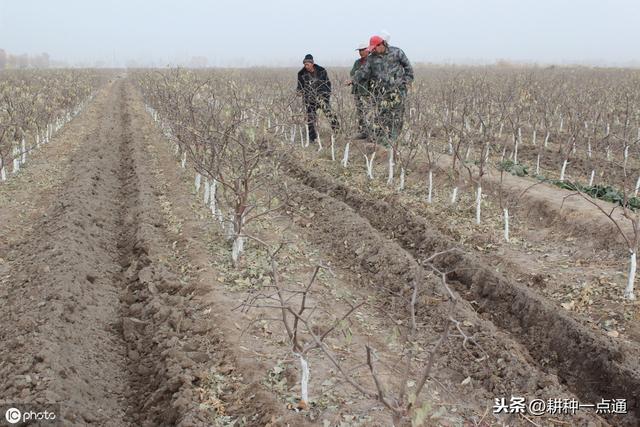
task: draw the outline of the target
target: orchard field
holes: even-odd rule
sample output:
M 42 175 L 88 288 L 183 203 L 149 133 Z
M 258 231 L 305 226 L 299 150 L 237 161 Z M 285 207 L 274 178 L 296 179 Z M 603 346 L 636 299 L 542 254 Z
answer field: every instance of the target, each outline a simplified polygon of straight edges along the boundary
M 437 426 L 635 426 L 640 421 L 640 309 L 634 288 L 636 257 L 640 236 L 640 71 L 623 69 L 419 67 L 408 95 L 404 131 L 389 147 L 354 139 L 356 118 L 345 70 L 334 70 L 332 104 L 342 126 L 335 135 L 321 114 L 319 143 L 308 143 L 301 102 L 294 92 L 295 70 L 255 69 L 233 70 L 24 71 L 0 73 L 0 402 L 59 403 L 65 425 L 364 426 L 414 425 Z M 544 400 L 545 414 L 495 413 L 497 402 L 515 397 Z M 587 407 L 551 410 L 557 400 L 601 407 Z

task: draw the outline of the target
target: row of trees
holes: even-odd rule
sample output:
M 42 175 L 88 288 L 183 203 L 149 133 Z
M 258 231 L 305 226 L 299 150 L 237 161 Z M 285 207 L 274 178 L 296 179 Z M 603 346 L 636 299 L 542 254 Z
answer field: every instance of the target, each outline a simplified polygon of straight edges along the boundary
M 386 183 L 403 191 L 408 174 L 425 172 L 425 198 L 429 203 L 440 189 L 434 187 L 434 174 L 447 175 L 451 185 L 450 204 L 457 204 L 462 190 L 473 188 L 477 224 L 482 221 L 483 180 L 490 169 L 511 170 L 509 165 L 521 165 L 533 175 L 556 178 L 558 182 L 583 180 L 583 185 L 610 184 L 617 187 L 623 195 L 624 220 L 634 224 L 637 215 L 628 208 L 631 197 L 637 193 L 640 181 L 640 73 L 634 70 L 552 69 L 517 70 L 486 68 L 452 70 L 435 68 L 420 71 L 408 98 L 406 122 L 403 131 L 388 150 Z M 241 238 L 246 198 L 252 187 L 240 185 L 258 177 L 259 159 L 277 159 L 277 147 L 309 147 L 303 112 L 293 93 L 293 77 L 277 71 L 255 70 L 217 72 L 209 70 L 189 71 L 174 70 L 166 73 L 144 73 L 140 79 L 147 101 L 164 120 L 175 138 L 177 150 L 195 166 L 202 179 L 214 189 L 215 197 L 231 197 L 229 206 L 235 206 L 233 215 L 217 215 L 228 222 L 230 217 L 237 237 Z M 369 179 L 375 179 L 373 167 L 379 148 L 371 145 L 355 145 L 343 136 L 355 133 L 355 107 L 348 89 L 334 85 L 332 105 L 342 124 L 342 135 L 333 135 L 327 126 L 321 128 L 317 149 L 345 167 L 357 165 L 354 155 L 365 161 L 363 171 Z M 256 165 L 228 163 L 238 146 L 255 156 L 242 153 L 238 156 L 241 162 L 254 158 Z M 500 197 L 505 225 L 505 239 L 509 239 L 509 206 L 505 198 Z M 638 236 L 624 235 L 632 261 L 637 249 Z M 624 294 L 631 299 L 634 295 L 631 283 Z M 278 167 L 275 163 L 263 171 L 268 175 Z M 333 81 L 343 81 L 345 76 L 337 75 Z M 259 154 L 262 149 L 273 154 L 269 156 Z M 231 195 L 218 195 L 218 189 Z
M 93 71 L 68 70 L 64 71 L 6 71 L 0 75 L 0 181 L 6 180 L 10 175 L 18 172 L 27 159 L 29 153 L 40 145 L 48 142 L 53 134 L 65 123 L 77 114 L 103 80 L 103 75 Z

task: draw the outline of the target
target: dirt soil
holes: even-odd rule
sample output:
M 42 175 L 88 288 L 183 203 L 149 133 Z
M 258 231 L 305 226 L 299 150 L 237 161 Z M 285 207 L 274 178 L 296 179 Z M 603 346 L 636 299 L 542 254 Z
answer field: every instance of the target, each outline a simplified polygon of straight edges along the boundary
M 328 353 L 311 353 L 310 403 L 299 411 L 300 370 L 277 315 L 268 308 L 238 309 L 270 282 L 265 248 L 251 240 L 239 269 L 230 264 L 230 243 L 193 184 L 193 169 L 182 169 L 172 147 L 145 110 L 141 96 L 127 78 L 118 78 L 100 91 L 89 106 L 33 157 L 22 171 L 0 187 L 0 342 L 0 402 L 60 403 L 63 425 L 148 426 L 163 425 L 200 426 L 389 426 L 391 417 L 376 397 L 375 387 L 365 363 L 365 345 L 375 348 L 384 389 L 398 389 L 403 374 L 401 337 L 411 285 L 422 283 L 418 304 L 417 364 L 426 362 L 451 316 L 458 328 L 436 353 L 434 369 L 424 393 L 428 425 L 446 426 L 531 425 L 638 425 L 638 352 L 635 346 L 594 333 L 531 290 L 498 273 L 483 258 L 464 251 L 445 254 L 428 263 L 424 260 L 435 251 L 458 246 L 436 226 L 410 212 L 399 199 L 379 200 L 291 160 L 285 177 L 290 192 L 286 212 L 270 215 L 251 225 L 250 232 L 264 241 L 288 240 L 279 261 L 281 277 L 292 288 L 306 284 L 317 264 L 331 268 L 320 275 L 308 302 L 316 308 L 313 327 L 321 331 L 360 301 L 365 303 L 327 339 Z M 572 416 L 547 416 L 535 420 L 519 415 L 496 417 L 491 412 L 494 399 L 513 395 L 534 398 L 577 398 L 594 403 L 597 398 L 627 397 L 632 413 L 624 417 L 602 418 L 587 410 Z M 443 286 L 431 267 L 443 269 L 459 300 L 452 312 Z M 347 383 L 328 354 L 332 355 L 370 393 L 362 395 Z
M 563 383 L 584 399 L 595 399 L 612 393 L 628 396 L 632 406 L 637 408 L 638 372 L 638 346 L 627 342 L 614 342 L 610 337 L 594 334 L 528 288 L 512 282 L 492 269 L 486 259 L 464 252 L 443 257 L 436 263 L 441 269 L 449 272 L 448 277 L 459 283 L 459 292 L 472 303 L 482 318 L 491 322 L 500 329 L 510 332 L 512 337 L 526 347 L 541 370 L 557 374 Z M 358 185 L 346 185 L 318 171 L 329 169 L 325 160 L 322 167 L 307 168 L 303 165 L 310 162 L 307 155 L 304 161 L 294 160 L 290 163 L 290 173 L 306 184 L 330 196 L 343 201 L 365 218 L 377 229 L 396 241 L 419 261 L 435 252 L 458 246 L 453 240 L 435 230 L 413 210 L 403 206 L 400 198 L 391 196 L 383 201 L 371 191 L 371 186 L 364 192 L 357 190 Z M 352 183 L 351 174 L 334 172 Z
M 212 419 L 230 413 L 257 425 L 274 424 L 283 412 L 267 392 L 234 374 L 244 366 L 212 317 L 203 314 L 207 303 L 197 291 L 202 284 L 185 275 L 176 257 L 171 226 L 162 215 L 162 197 L 143 146 L 140 119 L 146 118 L 141 102 L 132 98 L 133 87 L 121 79 L 102 90 L 89 108 L 77 117 L 50 145 L 34 155 L 27 167 L 0 190 L 4 202 L 1 212 L 4 239 L 0 248 L 1 286 L 0 340 L 5 343 L 0 350 L 0 400 L 7 402 L 60 403 L 64 425 L 212 425 Z

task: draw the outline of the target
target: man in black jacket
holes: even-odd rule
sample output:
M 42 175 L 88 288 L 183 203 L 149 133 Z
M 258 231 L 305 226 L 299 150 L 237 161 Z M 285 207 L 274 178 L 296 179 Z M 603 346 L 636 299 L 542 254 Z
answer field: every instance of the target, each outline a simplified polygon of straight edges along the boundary
M 306 110 L 307 122 L 310 142 L 316 141 L 317 137 L 316 125 L 318 108 L 323 111 L 330 122 L 332 130 L 335 131 L 339 128 L 339 123 L 337 117 L 331 110 L 330 104 L 331 84 L 327 73 L 325 69 L 315 63 L 311 54 L 307 54 L 304 58 L 303 63 L 304 67 L 298 73 L 297 91 L 298 95 L 302 95 Z

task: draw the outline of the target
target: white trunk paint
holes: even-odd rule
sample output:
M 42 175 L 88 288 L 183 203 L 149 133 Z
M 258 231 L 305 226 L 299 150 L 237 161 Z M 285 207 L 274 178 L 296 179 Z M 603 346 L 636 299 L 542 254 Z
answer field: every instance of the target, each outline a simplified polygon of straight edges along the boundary
M 594 180 L 595 176 L 595 170 L 592 170 L 590 175 L 589 186 L 590 187 L 594 186 L 593 185 Z
M 448 147 L 450 156 L 451 155 L 453 155 L 453 151 L 454 151 L 453 147 L 452 138 L 453 137 L 449 136 L 449 142 Z
M 335 137 L 332 133 L 331 138 L 331 157 L 332 161 L 335 161 Z
M 303 134 L 303 130 L 302 125 L 299 129 L 299 130 L 301 145 L 303 147 L 305 146 L 305 142 Z
M 588 148 L 587 146 L 588 150 L 587 149 L 588 158 L 591 159 L 592 157 L 592 148 L 590 140 L 588 142 Z
M 454 187 L 452 193 L 451 199 L 451 203 L 453 206 L 456 202 L 457 201 L 458 187 Z
M 477 186 L 476 203 L 476 224 L 480 225 L 481 221 L 481 206 L 482 194 L 482 190 L 481 186 Z
M 350 144 L 348 141 L 345 146 L 342 162 L 342 165 L 345 169 L 346 168 L 348 164 L 349 154 L 349 150 Z
M 309 146 L 310 142 L 309 130 L 309 126 L 307 125 L 305 126 L 306 134 L 306 142 L 304 146 L 307 147 Z
M 537 144 L 537 131 L 535 128 L 533 131 L 532 140 L 532 144 L 535 145 Z
M 500 126 L 498 136 L 498 138 L 501 138 L 504 126 L 504 123 L 501 123 Z
M 244 242 L 245 238 L 242 236 L 237 235 L 239 236 L 235 236 L 232 247 L 232 260 L 234 264 L 237 264 L 238 260 L 239 260 L 240 256 L 244 250 Z
M 201 181 L 202 177 L 200 173 L 196 173 L 194 183 L 196 193 L 199 193 L 199 190 L 201 186 Z
M 27 158 L 27 154 L 26 143 L 24 138 L 22 138 L 21 145 L 21 163 L 24 164 L 26 163 Z
M 206 177 L 204 181 L 204 186 L 203 203 L 207 206 L 209 202 L 210 196 L 210 184 L 208 179 Z
M 564 181 L 565 176 L 566 168 L 568 162 L 566 158 L 563 162 L 562 169 L 561 167 L 560 179 L 558 180 L 563 181 Z
M 504 208 L 503 210 L 504 228 L 504 235 L 505 241 L 509 242 L 509 213 L 508 208 Z
M 186 168 L 186 161 L 187 155 L 186 151 L 182 153 L 181 168 L 184 169 Z
M 295 142 L 296 126 L 295 124 L 294 124 L 291 129 L 290 142 L 292 144 L 296 143 Z
M 637 197 L 638 193 L 638 192 L 640 189 L 640 175 L 637 180 L 635 188 L 634 197 Z
M 544 144 L 545 149 L 548 145 L 549 140 L 550 136 L 550 132 L 547 132 L 545 137 Z
M 367 177 L 372 180 L 374 179 L 373 172 L 373 163 L 375 156 L 376 152 L 373 152 L 370 159 L 367 155 L 365 155 L 365 159 L 367 171 Z
M 610 148 L 611 147 L 607 146 L 606 151 L 606 157 L 607 161 L 610 161 L 611 159 L 611 153 Z
M 321 140 L 320 134 L 321 133 L 317 132 L 317 138 L 316 140 L 318 144 L 318 150 L 316 151 L 320 152 L 322 149 L 323 148 Z
M 635 276 L 636 272 L 637 262 L 636 252 L 632 251 L 630 254 L 630 258 L 629 273 L 626 287 L 624 293 L 624 298 L 631 300 L 635 300 L 634 288 Z
M 0 181 L 5 181 L 7 180 L 6 171 L 4 166 L 1 166 L 0 169 Z
M 393 156 L 394 152 L 393 148 L 389 148 L 388 163 L 388 176 L 387 185 L 391 185 L 393 183 L 394 177 L 394 165 L 395 165 Z
M 514 147 L 513 160 L 514 164 L 518 164 L 518 147 L 519 143 L 518 142 L 519 138 L 514 138 Z
M 540 173 L 540 153 L 538 153 L 536 163 L 536 175 L 537 177 Z
M 306 403 L 309 404 L 308 386 L 310 375 L 310 368 L 309 370 L 308 362 L 303 355 L 299 355 L 301 368 L 301 400 Z
M 427 203 L 432 203 L 432 199 L 433 181 L 433 172 L 430 170 L 429 169 L 428 176 L 428 192 Z
M 399 190 L 402 191 L 404 190 L 405 186 L 405 168 L 403 167 L 401 167 L 400 177 Z
M 505 160 L 504 159 L 506 154 L 506 146 L 504 146 L 501 155 L 501 162 Z

